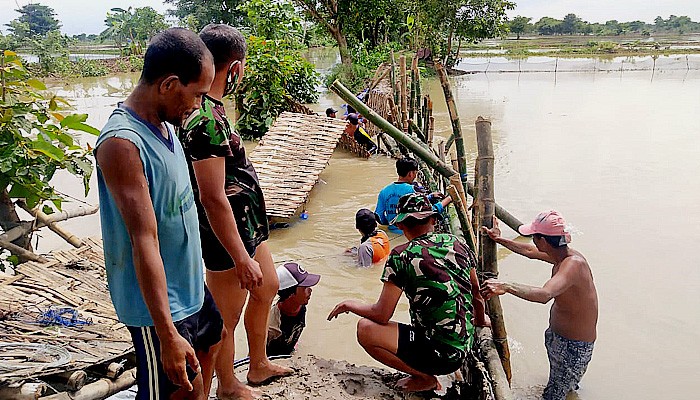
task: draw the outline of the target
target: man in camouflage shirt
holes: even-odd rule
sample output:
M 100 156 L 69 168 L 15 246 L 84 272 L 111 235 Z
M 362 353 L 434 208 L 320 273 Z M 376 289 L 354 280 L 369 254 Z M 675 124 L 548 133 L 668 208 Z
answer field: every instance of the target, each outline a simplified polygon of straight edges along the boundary
M 267 316 L 279 285 L 272 256 L 266 242 L 269 230 L 264 200 L 255 170 L 247 157 L 241 139 L 226 116 L 222 98 L 234 91 L 243 74 L 247 42 L 239 31 L 227 25 L 211 24 L 202 29 L 200 37 L 213 55 L 216 73 L 210 91 L 203 99 L 201 108 L 186 121 L 179 135 L 190 168 L 191 180 L 199 216 L 202 253 L 206 270 L 207 284 L 222 315 L 228 335 L 223 342 L 216 365 L 218 382 L 217 397 L 223 399 L 258 399 L 259 394 L 238 380 L 233 370 L 234 346 L 233 334 L 249 294 L 244 318 L 251 363 L 247 375 L 249 385 L 261 385 L 278 376 L 290 374 L 293 370 L 270 363 L 266 354 Z
M 440 217 L 425 194 L 411 193 L 400 198 L 397 208 L 397 216 L 393 222 L 402 230 L 409 242 L 394 248 L 388 259 L 381 279 L 385 283 L 377 303 L 370 305 L 351 300 L 339 303 L 328 316 L 329 320 L 343 313 L 351 312 L 364 318 L 359 321 L 357 335 L 359 343 L 375 360 L 411 375 L 398 381 L 397 385 L 405 391 L 421 391 L 435 389 L 438 383 L 435 375 L 443 375 L 456 371 L 464 362 L 466 353 L 473 343 L 474 325 L 485 326 L 489 324 L 484 312 L 484 303 L 479 291 L 479 283 L 475 272 L 476 263 L 474 253 L 453 235 L 434 233 L 435 219 Z M 402 292 L 408 297 L 411 325 L 390 321 Z

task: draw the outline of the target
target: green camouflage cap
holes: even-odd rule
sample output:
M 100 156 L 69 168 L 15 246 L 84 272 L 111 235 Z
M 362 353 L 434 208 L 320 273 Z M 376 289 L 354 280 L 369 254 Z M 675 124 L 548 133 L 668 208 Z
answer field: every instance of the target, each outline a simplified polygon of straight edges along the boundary
M 427 218 L 434 215 L 440 215 L 437 211 L 436 212 L 426 194 L 418 193 L 410 193 L 401 197 L 397 205 L 397 215 L 391 223 L 393 226 L 401 222 L 410 217 L 420 220 Z

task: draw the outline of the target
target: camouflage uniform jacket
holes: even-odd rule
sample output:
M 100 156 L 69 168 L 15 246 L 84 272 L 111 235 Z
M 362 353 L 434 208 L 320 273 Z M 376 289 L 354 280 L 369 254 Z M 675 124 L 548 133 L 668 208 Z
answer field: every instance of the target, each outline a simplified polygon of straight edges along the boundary
M 403 290 L 408 299 L 412 325 L 423 331 L 428 339 L 446 344 L 464 352 L 472 345 L 474 333 L 472 300 L 470 274 L 470 269 L 477 267 L 473 252 L 453 235 L 431 233 L 416 238 L 405 244 L 396 247 L 391 253 L 386 263 L 381 281 L 393 283 Z
M 199 213 L 200 229 L 203 233 L 202 240 L 213 235 L 208 219 L 199 198 L 199 191 L 192 166 L 192 162 L 219 157 L 225 157 L 225 191 L 233 211 L 241 238 L 249 253 L 270 236 L 264 200 L 255 169 L 247 157 L 240 137 L 225 114 L 223 103 L 204 95 L 200 110 L 185 121 L 185 129 L 179 129 L 178 134 L 187 158 L 191 176 L 191 180 Z

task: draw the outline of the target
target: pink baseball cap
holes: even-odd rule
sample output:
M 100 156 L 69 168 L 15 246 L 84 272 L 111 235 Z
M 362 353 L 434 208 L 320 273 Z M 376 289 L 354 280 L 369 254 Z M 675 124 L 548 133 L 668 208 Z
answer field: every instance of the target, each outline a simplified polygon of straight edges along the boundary
M 562 236 L 564 239 L 562 244 L 571 242 L 571 236 L 566 227 L 565 221 L 562 215 L 556 211 L 552 210 L 541 212 L 530 224 L 521 225 L 518 229 L 518 232 L 523 235 L 528 235 L 539 234 L 549 236 Z

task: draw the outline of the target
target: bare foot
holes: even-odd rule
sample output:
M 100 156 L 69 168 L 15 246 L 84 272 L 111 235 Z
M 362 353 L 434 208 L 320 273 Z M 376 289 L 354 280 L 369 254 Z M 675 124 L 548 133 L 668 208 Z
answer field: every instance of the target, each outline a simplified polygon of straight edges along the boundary
M 407 392 L 418 392 L 436 389 L 439 390 L 440 386 L 435 376 L 425 375 L 427 376 L 415 376 L 411 375 L 411 376 L 403 378 L 397 381 L 396 387 L 401 390 Z
M 218 400 L 251 400 L 260 399 L 262 396 L 262 392 L 256 389 L 250 387 L 238 381 L 238 385 L 230 391 L 225 391 L 218 387 L 216 394 Z
M 248 384 L 252 386 L 257 386 L 264 385 L 280 377 L 291 375 L 294 371 L 290 368 L 271 363 L 269 361 L 264 364 L 256 367 L 250 366 L 247 376 Z

